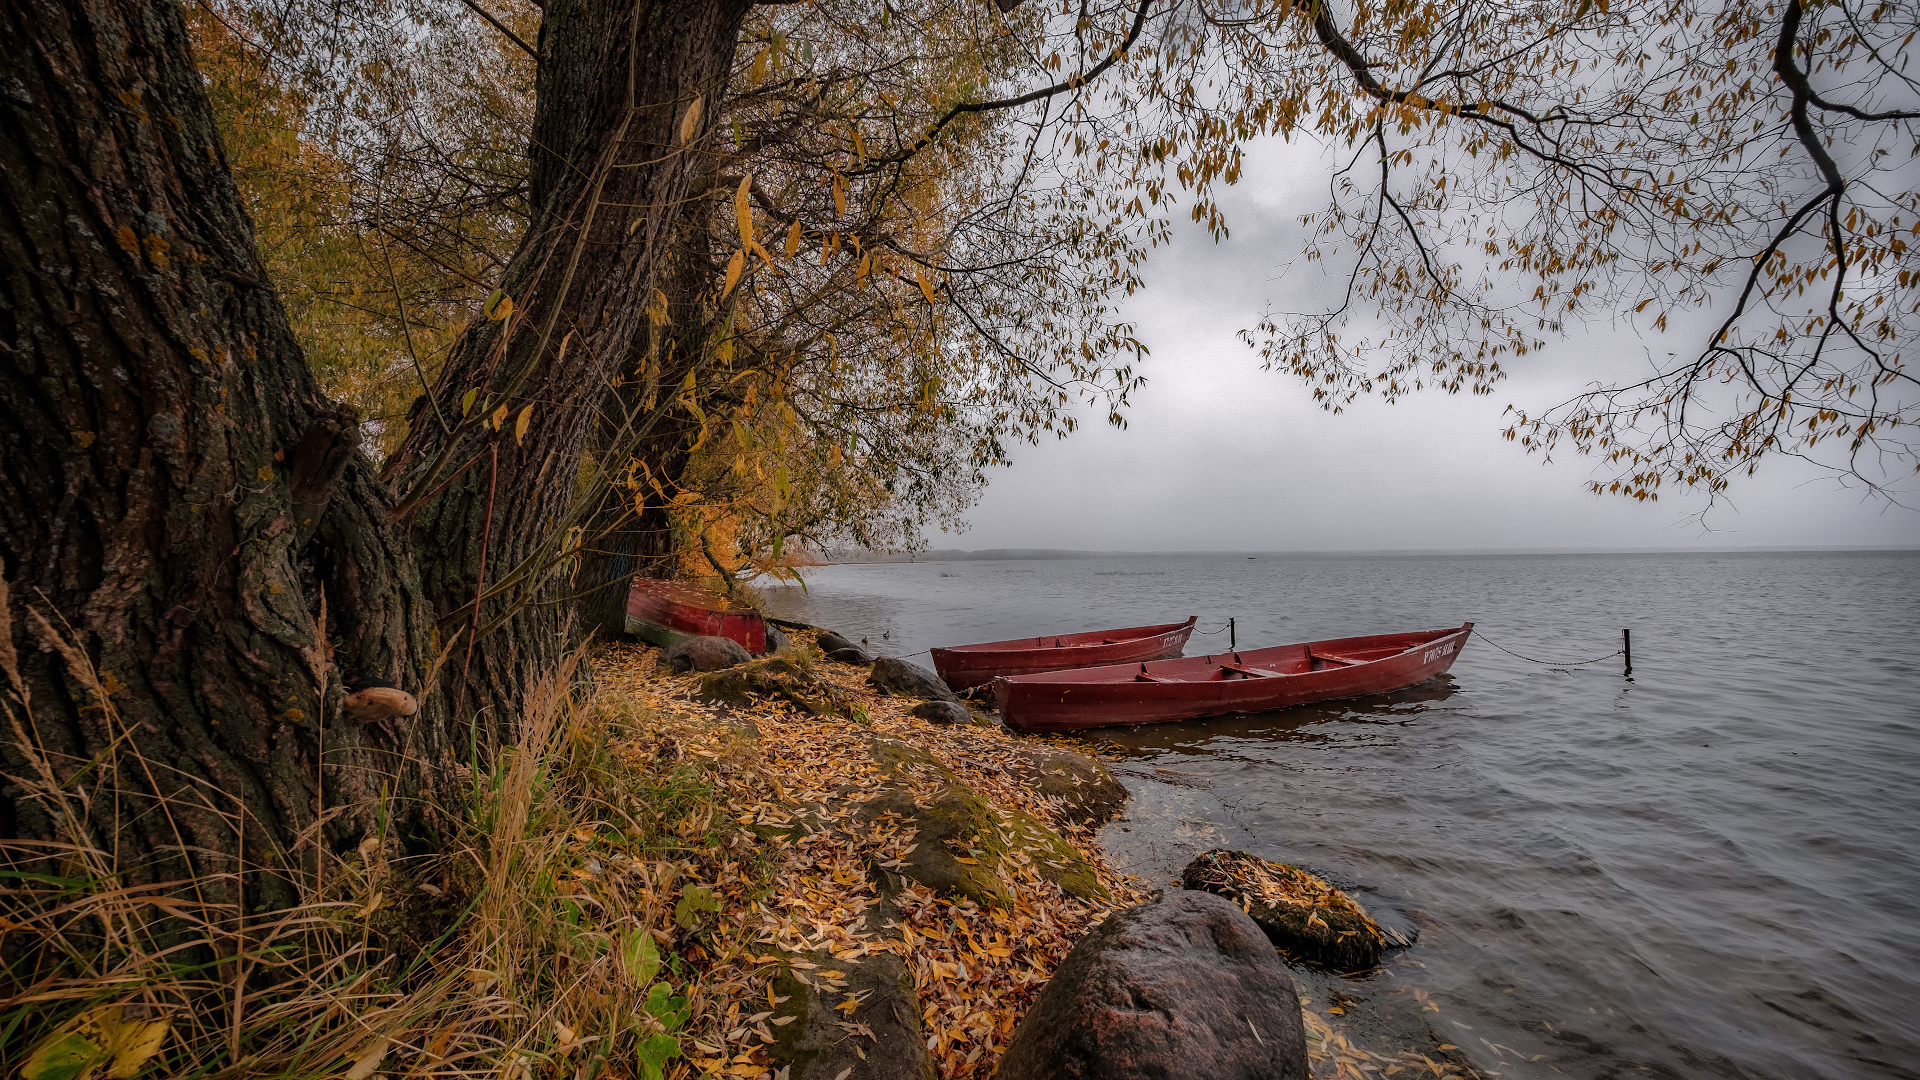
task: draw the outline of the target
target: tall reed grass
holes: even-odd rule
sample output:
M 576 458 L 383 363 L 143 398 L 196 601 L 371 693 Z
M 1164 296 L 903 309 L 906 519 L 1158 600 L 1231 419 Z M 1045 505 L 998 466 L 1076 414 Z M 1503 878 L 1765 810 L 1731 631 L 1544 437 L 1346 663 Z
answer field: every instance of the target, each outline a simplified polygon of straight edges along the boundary
M 11 609 L 0 585 L 0 713 L 23 768 L 6 777 L 16 800 L 35 804 L 60 826 L 51 842 L 0 837 L 0 1057 L 7 1080 L 130 1080 L 135 1077 L 320 1077 L 655 1078 L 686 1073 L 680 1049 L 718 1014 L 703 993 L 699 948 L 674 921 L 675 885 L 728 853 L 734 839 L 700 770 L 676 761 L 669 742 L 637 754 L 632 737 L 649 718 L 633 708 L 576 693 L 576 654 L 527 700 L 516 744 L 498 749 L 449 818 L 465 823 L 439 852 L 403 859 L 395 838 L 376 831 L 342 854 L 310 835 L 290 864 L 253 863 L 229 873 L 140 885 L 111 844 L 96 843 L 133 804 L 153 807 L 158 793 L 122 787 L 145 766 L 123 738 L 91 762 L 61 760 L 36 739 L 31 702 L 10 646 Z M 143 720 L 119 715 L 82 649 L 30 607 L 20 614 L 122 731 Z M 296 884 L 297 904 L 257 913 L 225 901 L 266 874 Z

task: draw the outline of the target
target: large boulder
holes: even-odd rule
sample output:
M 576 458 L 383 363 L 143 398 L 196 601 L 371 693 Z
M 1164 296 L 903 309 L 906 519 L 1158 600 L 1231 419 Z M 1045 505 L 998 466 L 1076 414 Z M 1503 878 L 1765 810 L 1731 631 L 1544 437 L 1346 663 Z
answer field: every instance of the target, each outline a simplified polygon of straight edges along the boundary
M 1012 766 L 1009 771 L 1027 783 L 1032 790 L 1046 798 L 1057 800 L 1066 819 L 1089 826 L 1100 825 L 1118 815 L 1130 797 L 1128 791 L 1101 762 L 1088 756 L 1068 751 L 1032 753 L 1028 756 L 1025 763 Z
M 670 673 L 681 674 L 689 671 L 712 672 L 748 662 L 753 658 L 744 647 L 732 639 L 714 636 L 685 636 L 666 648 L 660 662 Z
M 909 711 L 909 715 L 938 724 L 956 724 L 963 725 L 973 723 L 974 714 L 961 703 L 939 700 L 923 701 Z
M 875 661 L 869 674 L 869 682 L 881 692 L 895 696 L 924 700 L 959 701 L 958 695 L 932 671 L 899 658 L 883 657 Z
M 822 652 L 827 654 L 846 649 L 857 647 L 855 642 L 831 630 L 822 630 L 816 636 L 816 643 Z
M 1376 967 L 1387 944 L 1401 942 L 1397 935 L 1390 937 L 1351 897 L 1328 882 L 1296 866 L 1270 862 L 1244 852 L 1217 849 L 1201 853 L 1182 872 L 1184 888 L 1217 894 L 1244 908 L 1273 944 L 1292 958 L 1345 973 Z
M 1020 1025 L 998 1069 L 999 1080 L 1306 1080 L 1308 1068 L 1300 1004 L 1283 962 L 1254 922 L 1231 902 L 1208 893 L 1181 891 L 1111 916 L 1071 950 Z
M 839 663 L 859 665 L 868 665 L 874 662 L 875 656 L 866 650 L 857 646 L 851 646 L 830 651 L 824 656 L 827 660 Z
M 897 954 L 885 951 L 843 961 L 825 953 L 803 953 L 790 958 L 772 983 L 774 1010 L 767 1030 L 776 1037 L 767 1052 L 789 1080 L 934 1080 L 936 1073 L 920 1027 L 920 1012 L 911 974 Z
M 848 717 L 853 714 L 853 703 L 846 694 L 818 679 L 787 656 L 775 656 L 743 664 L 705 676 L 699 683 L 698 697 L 712 702 L 741 706 L 768 699 L 783 701 L 810 715 Z

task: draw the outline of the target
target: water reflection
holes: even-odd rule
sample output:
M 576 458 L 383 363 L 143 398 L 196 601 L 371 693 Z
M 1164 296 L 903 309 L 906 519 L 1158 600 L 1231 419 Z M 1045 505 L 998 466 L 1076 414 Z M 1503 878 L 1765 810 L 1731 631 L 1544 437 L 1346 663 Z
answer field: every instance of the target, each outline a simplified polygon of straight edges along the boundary
M 1169 752 L 1205 754 L 1224 752 L 1212 746 L 1234 740 L 1284 740 L 1327 741 L 1350 739 L 1354 734 L 1351 730 L 1325 726 L 1334 722 L 1389 726 L 1410 723 L 1460 691 L 1454 676 L 1449 672 L 1422 684 L 1385 694 L 1311 704 L 1260 713 L 1240 714 L 1173 723 L 1093 729 L 1083 736 L 1098 741 L 1123 754 L 1160 754 Z

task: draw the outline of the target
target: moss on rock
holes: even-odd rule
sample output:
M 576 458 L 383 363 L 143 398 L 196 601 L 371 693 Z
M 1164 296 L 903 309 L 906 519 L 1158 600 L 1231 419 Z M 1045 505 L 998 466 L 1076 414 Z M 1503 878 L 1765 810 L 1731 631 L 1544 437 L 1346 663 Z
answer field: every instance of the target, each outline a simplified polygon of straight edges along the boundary
M 1279 949 L 1292 958 L 1344 972 L 1364 970 L 1377 966 L 1387 942 L 1387 935 L 1347 894 L 1320 878 L 1296 866 L 1266 861 L 1243 851 L 1212 850 L 1199 855 L 1183 870 L 1182 883 L 1185 888 L 1216 893 L 1240 904 Z
M 766 1049 L 791 1080 L 934 1080 L 935 1070 L 920 1029 L 920 1013 L 910 973 L 897 955 L 886 951 L 844 961 L 822 952 L 790 955 L 773 982 L 774 1017 L 769 1018 L 769 1029 L 776 1039 Z M 849 1031 L 843 1024 L 865 1029 Z
M 1101 762 L 1088 756 L 1068 751 L 1052 753 L 1037 753 L 1030 756 L 1028 764 L 1013 771 L 1036 792 L 1046 798 L 1058 800 L 1067 819 L 1080 824 L 1094 826 L 1110 820 L 1123 809 L 1129 796 L 1128 791 Z
M 923 807 L 908 792 L 897 788 L 869 801 L 861 812 L 865 821 L 890 816 L 916 831 L 916 845 L 906 856 L 900 874 L 945 896 L 963 896 L 983 905 L 1003 906 L 1012 896 L 1007 880 L 1009 856 L 1017 851 L 1030 860 L 1039 875 L 1078 899 L 1108 898 L 1108 894 L 1088 860 L 1066 840 L 1035 817 L 1022 812 L 998 810 L 965 784 L 951 781 Z
M 711 674 L 701 679 L 697 693 L 704 700 L 743 707 L 764 699 L 785 701 L 806 713 L 818 717 L 852 717 L 855 703 L 842 691 L 815 678 L 808 667 L 795 661 L 790 655 L 780 655 L 741 665 Z

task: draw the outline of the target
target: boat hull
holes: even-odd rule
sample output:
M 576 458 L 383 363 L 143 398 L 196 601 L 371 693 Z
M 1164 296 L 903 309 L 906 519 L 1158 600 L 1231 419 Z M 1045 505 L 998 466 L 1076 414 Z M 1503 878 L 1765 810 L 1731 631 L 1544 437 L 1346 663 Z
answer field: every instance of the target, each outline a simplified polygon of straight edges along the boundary
M 981 685 L 1000 677 L 1161 659 L 1180 656 L 1193 630 L 1195 618 L 1183 622 L 1023 639 L 930 650 L 936 672 L 955 691 Z
M 1472 632 L 1472 622 L 1455 629 L 1330 640 L 1223 654 L 996 679 L 992 685 L 1006 725 L 1028 732 L 1060 732 L 1108 726 L 1152 724 L 1239 713 L 1261 712 L 1317 702 L 1396 691 L 1431 679 L 1449 670 Z
M 757 611 L 685 582 L 641 578 L 634 581 L 628 597 L 626 627 L 628 633 L 662 646 L 670 645 L 681 636 L 714 636 L 733 639 L 755 655 L 766 652 L 766 631 L 764 619 Z

